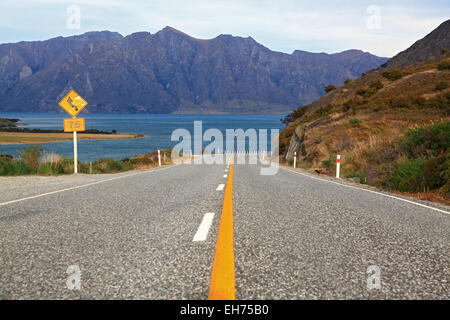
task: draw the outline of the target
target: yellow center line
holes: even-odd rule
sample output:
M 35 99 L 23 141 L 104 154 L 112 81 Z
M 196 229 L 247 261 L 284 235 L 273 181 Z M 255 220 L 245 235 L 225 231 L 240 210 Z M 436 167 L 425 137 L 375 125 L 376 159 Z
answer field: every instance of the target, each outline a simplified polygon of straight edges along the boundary
M 233 216 L 232 195 L 233 173 L 233 165 L 231 162 L 224 198 L 221 219 L 216 247 L 214 262 L 211 277 L 209 296 L 209 300 L 235 300 L 235 271 L 234 256 L 233 233 Z

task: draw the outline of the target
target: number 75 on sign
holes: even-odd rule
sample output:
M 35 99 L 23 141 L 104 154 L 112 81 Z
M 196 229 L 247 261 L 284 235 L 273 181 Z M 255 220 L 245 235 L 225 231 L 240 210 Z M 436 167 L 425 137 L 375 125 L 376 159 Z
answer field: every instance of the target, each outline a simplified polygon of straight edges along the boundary
M 65 118 L 64 121 L 64 131 L 67 132 L 72 132 L 77 131 L 75 132 L 85 131 L 85 119 L 83 118 Z

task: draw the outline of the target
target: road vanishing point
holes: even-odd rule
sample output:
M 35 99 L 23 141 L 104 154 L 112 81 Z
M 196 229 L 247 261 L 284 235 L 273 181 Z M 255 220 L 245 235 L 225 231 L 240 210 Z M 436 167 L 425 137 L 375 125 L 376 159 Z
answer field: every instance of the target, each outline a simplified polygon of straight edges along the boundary
M 179 164 L 155 169 L 103 175 L 75 175 L 68 177 L 20 177 L 25 183 L 15 185 L 7 180 L 0 180 L 0 299 L 319 299 L 449 299 L 449 275 L 450 211 L 448 207 L 362 188 L 356 185 L 281 167 L 275 175 L 260 175 L 261 165 L 238 164 Z M 79 289 L 69 287 L 70 265 L 79 268 Z M 379 286 L 375 288 L 368 286 L 373 276 L 377 276 Z M 375 265 L 380 274 L 370 274 Z

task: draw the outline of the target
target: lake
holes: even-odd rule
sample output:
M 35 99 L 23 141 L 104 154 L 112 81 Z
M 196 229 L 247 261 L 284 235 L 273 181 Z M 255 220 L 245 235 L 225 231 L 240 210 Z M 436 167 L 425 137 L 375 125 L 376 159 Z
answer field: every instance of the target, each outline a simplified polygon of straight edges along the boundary
M 79 160 L 84 162 L 97 160 L 103 157 L 118 159 L 128 158 L 134 155 L 150 152 L 156 149 L 165 149 L 173 147 L 178 141 L 171 141 L 171 135 L 174 130 L 180 128 L 187 129 L 193 136 L 194 121 L 202 121 L 203 131 L 212 128 L 217 128 L 225 135 L 225 129 L 270 129 L 277 129 L 282 130 L 286 126 L 279 120 L 287 116 L 278 114 L 79 114 L 86 119 L 86 129 L 96 129 L 104 131 L 117 130 L 118 133 L 137 133 L 144 134 L 145 138 L 117 140 L 90 140 L 78 141 L 78 154 Z M 52 129 L 63 129 L 63 119 L 69 117 L 64 113 L 26 113 L 0 112 L 0 118 L 19 118 L 29 128 Z M 46 152 L 58 154 L 73 157 L 73 142 L 68 140 L 63 142 L 55 142 L 40 144 Z M 21 151 L 24 145 L 0 145 L 0 154 L 9 154 L 17 157 L 17 150 Z M 210 143 L 204 142 L 203 147 Z

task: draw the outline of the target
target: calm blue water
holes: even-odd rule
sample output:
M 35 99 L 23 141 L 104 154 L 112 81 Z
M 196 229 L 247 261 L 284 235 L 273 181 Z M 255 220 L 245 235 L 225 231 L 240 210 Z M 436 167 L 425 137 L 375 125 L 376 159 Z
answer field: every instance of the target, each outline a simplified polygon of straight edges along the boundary
M 194 121 L 202 121 L 204 131 L 210 128 L 217 128 L 225 135 L 225 129 L 277 129 L 281 130 L 286 126 L 279 121 L 286 115 L 250 114 L 203 115 L 159 114 L 81 114 L 86 120 L 86 128 L 107 131 L 116 130 L 120 133 L 137 133 L 144 134 L 145 138 L 139 139 L 78 141 L 78 156 L 81 162 L 97 160 L 103 157 L 121 159 L 153 151 L 155 149 L 164 149 L 172 147 L 179 142 L 171 140 L 171 133 L 178 128 L 183 128 L 189 130 L 193 136 Z M 32 113 L 9 113 L 0 113 L 0 118 L 19 118 L 30 128 L 53 129 L 63 129 L 63 118 L 67 117 L 66 114 Z M 60 154 L 69 157 L 73 157 L 73 141 L 66 141 L 41 144 L 45 151 Z M 17 157 L 17 150 L 21 151 L 24 145 L 0 145 L 0 154 L 10 154 Z M 210 143 L 204 142 L 203 148 Z

